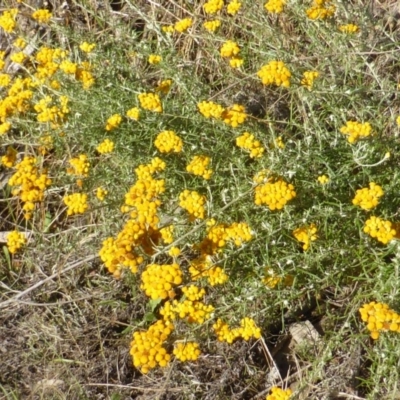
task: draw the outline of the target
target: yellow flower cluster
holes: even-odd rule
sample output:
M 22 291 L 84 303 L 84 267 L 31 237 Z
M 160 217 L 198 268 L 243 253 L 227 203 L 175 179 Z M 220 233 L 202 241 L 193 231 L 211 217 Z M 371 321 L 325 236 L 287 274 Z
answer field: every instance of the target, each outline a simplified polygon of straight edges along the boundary
M 15 164 L 17 157 L 17 152 L 13 147 L 9 146 L 8 145 L 5 155 L 1 157 L 1 163 L 7 168 L 12 168 Z
M 224 108 L 220 105 L 216 103 L 212 102 L 204 101 L 197 104 L 199 111 L 204 117 L 208 118 L 221 119 L 224 112 Z
M 373 301 L 363 305 L 359 310 L 361 317 L 362 321 L 367 323 L 367 329 L 371 332 L 371 337 L 375 340 L 379 338 L 380 332 L 385 331 L 391 331 L 400 333 L 400 315 L 393 310 L 386 304 Z
M 194 285 L 190 285 L 190 286 L 182 288 L 182 291 L 185 296 L 188 300 L 193 302 L 199 300 L 204 297 L 205 293 L 205 289 L 204 288 L 200 288 Z
M 27 44 L 25 40 L 21 37 L 19 37 L 13 42 L 13 46 L 17 47 L 18 48 L 23 49 L 25 48 Z
M 139 101 L 142 108 L 151 111 L 158 112 L 162 112 L 163 110 L 160 98 L 157 94 L 151 93 L 142 93 L 138 95 L 138 97 Z
M 0 98 L 0 135 L 6 133 L 10 129 L 11 125 L 6 119 L 18 113 L 23 113 L 27 112 L 31 108 L 29 103 L 34 93 L 29 89 L 33 86 L 33 82 L 31 78 L 15 78 L 11 86 L 8 90 L 7 95 Z M 1 55 L 5 53 L 0 51 L 0 59 L 2 58 Z
M 24 60 L 26 59 L 26 55 L 25 53 L 21 51 L 21 52 L 14 53 L 10 56 L 10 60 L 18 64 L 23 64 Z
M 239 11 L 242 5 L 242 3 L 237 0 L 233 0 L 229 2 L 227 6 L 227 13 L 231 15 L 236 15 Z
M 7 246 L 10 253 L 14 254 L 24 246 L 25 246 L 26 242 L 26 238 L 24 234 L 19 232 L 16 229 L 8 234 L 6 238 L 7 242 Z
M 271 289 L 275 288 L 279 283 L 283 283 L 284 286 L 292 286 L 294 279 L 292 275 L 287 275 L 284 277 L 282 277 L 276 274 L 275 273 L 272 268 L 268 267 L 265 267 L 265 274 L 263 279 L 263 283 L 268 287 Z
M 170 152 L 179 153 L 182 151 L 183 145 L 182 139 L 173 131 L 163 131 L 158 134 L 155 140 L 154 144 L 157 149 L 162 153 L 172 153 Z
M 0 74 L 0 87 L 7 87 L 11 82 L 11 76 L 8 74 Z
M 220 53 L 222 57 L 226 58 L 230 58 L 239 54 L 240 50 L 240 49 L 237 43 L 233 41 L 229 40 L 222 45 L 222 46 L 220 50 Z
M 66 74 L 75 75 L 77 71 L 78 67 L 78 66 L 76 63 L 72 62 L 69 60 L 63 60 L 59 65 L 59 69 L 61 70 Z
M 145 291 L 146 295 L 152 298 L 153 300 L 158 299 L 166 299 L 174 292 L 173 287 L 182 284 L 182 272 L 180 269 L 178 264 L 174 263 L 175 264 L 167 265 L 151 264 L 147 265 L 141 276 L 142 282 L 140 288 Z
M 237 146 L 246 150 L 250 151 L 250 157 L 253 158 L 258 158 L 262 156 L 265 150 L 262 146 L 260 142 L 261 141 L 255 140 L 255 139 L 254 135 L 248 132 L 246 132 L 242 134 L 244 135 L 239 136 L 236 140 L 236 144 Z
M 174 28 L 176 32 L 182 33 L 186 31 L 192 26 L 193 22 L 194 21 L 190 18 L 185 18 L 175 23 Z
M 130 109 L 126 112 L 126 115 L 127 117 L 136 121 L 138 121 L 140 116 L 140 112 L 139 108 L 135 107 L 134 107 Z
M 221 26 L 221 21 L 219 20 L 211 20 L 203 23 L 203 27 L 208 31 L 213 33 L 214 32 Z
M 116 128 L 121 124 L 122 120 L 122 119 L 121 115 L 117 114 L 115 114 L 110 117 L 107 120 L 105 129 L 108 131 L 114 130 Z
M 319 72 L 315 71 L 305 71 L 303 74 L 303 78 L 301 81 L 301 85 L 305 86 L 308 90 L 311 90 L 315 79 L 318 78 L 319 74 Z
M 322 176 L 318 176 L 317 180 L 321 185 L 325 185 L 325 184 L 329 183 L 329 177 L 325 175 L 320 175 Z
M 193 174 L 197 176 L 200 176 L 207 180 L 211 177 L 212 173 L 212 169 L 207 169 L 210 163 L 211 159 L 207 156 L 202 155 L 200 156 L 194 156 L 186 168 L 186 171 Z
M 240 124 L 244 123 L 247 118 L 247 115 L 245 111 L 245 107 L 241 105 L 237 104 L 234 104 L 223 112 L 221 116 L 221 117 L 226 124 L 233 127 L 234 128 L 238 127 Z
M 35 111 L 38 113 L 37 117 L 37 121 L 42 123 L 51 122 L 51 127 L 56 128 L 65 121 L 66 113 L 67 115 L 70 111 L 68 107 L 68 103 L 69 99 L 65 96 L 60 96 L 59 99 L 60 106 L 52 105 L 53 100 L 50 96 L 46 96 L 46 97 L 40 100 L 34 107 Z
M 109 153 L 113 152 L 115 144 L 114 143 L 114 142 L 107 138 L 105 140 L 98 145 L 96 149 L 98 153 L 103 154 Z
M 353 24 L 347 24 L 339 26 L 339 30 L 344 33 L 355 33 L 359 31 L 359 27 L 357 25 Z
M 172 85 L 173 81 L 170 79 L 166 79 L 168 80 L 164 80 L 159 83 L 155 90 L 164 94 L 168 94 Z
M 87 194 L 76 193 L 72 193 L 74 194 L 64 196 L 63 200 L 65 204 L 67 207 L 67 215 L 70 216 L 76 214 L 82 214 L 86 211 L 88 207 L 87 200 Z
M 176 357 L 178 359 L 182 362 L 189 361 L 193 361 L 197 360 L 201 353 L 201 351 L 199 347 L 199 344 L 195 342 L 188 342 L 184 343 L 177 343 L 175 347 L 174 348 L 173 353 Z
M 352 201 L 353 205 L 359 205 L 362 209 L 366 210 L 370 210 L 376 207 L 379 202 L 379 198 L 383 196 L 384 193 L 381 187 L 372 181 L 369 185 L 369 188 L 365 188 L 357 190 L 355 196 Z
M 23 209 L 26 219 L 30 219 L 32 215 L 32 211 L 34 210 L 34 203 L 42 201 L 44 197 L 44 192 L 51 183 L 51 179 L 49 179 L 45 171 L 41 173 L 36 165 L 37 161 L 35 157 L 25 156 L 24 159 L 15 166 L 16 172 L 11 177 L 8 183 L 8 185 L 17 187 L 11 191 L 13 196 L 19 196 L 21 200 L 24 204 Z
M 268 396 L 267 394 L 266 400 L 289 400 L 292 394 L 292 391 L 289 389 L 284 390 L 278 387 L 273 387 L 272 389 L 271 387 L 271 392 Z
M 69 162 L 72 167 L 67 169 L 67 174 L 72 174 L 78 176 L 87 177 L 89 173 L 90 167 L 90 163 L 89 163 L 87 155 L 83 154 L 82 154 L 78 156 L 78 157 L 70 159 Z
M 40 23 L 46 23 L 51 19 L 52 15 L 52 14 L 49 10 L 45 9 L 39 9 L 32 13 L 32 18 L 39 22 Z
M 224 1 L 222 0 L 209 0 L 203 5 L 203 9 L 206 14 L 214 14 L 221 10 L 222 9 L 224 5 Z
M 168 338 L 174 329 L 173 325 L 162 320 L 157 320 L 147 331 L 141 332 L 134 332 L 131 344 L 130 354 L 133 358 L 133 363 L 136 368 L 140 368 L 140 371 L 145 374 L 158 366 L 162 367 L 166 367 L 171 357 L 167 352 L 163 344 Z
M 162 58 L 160 55 L 151 54 L 148 58 L 148 62 L 151 64 L 159 64 L 161 62 Z
M 267 205 L 270 210 L 282 210 L 286 203 L 296 197 L 296 193 L 292 184 L 288 184 L 281 178 L 276 178 L 270 177 L 267 182 L 256 186 L 255 191 L 255 205 Z
M 138 255 L 135 249 L 141 246 L 144 251 L 151 252 L 153 244 L 157 244 L 157 238 L 162 235 L 158 234 L 157 225 L 159 221 L 157 214 L 158 207 L 162 204 L 158 198 L 165 190 L 165 184 L 164 180 L 157 180 L 153 178 L 153 174 L 165 170 L 165 164 L 160 158 L 154 158 L 148 165 L 140 165 L 135 171 L 138 179 L 125 196 L 125 203 L 121 208 L 122 213 L 131 211 L 130 215 L 131 219 L 127 221 L 121 232 L 120 231 L 115 239 L 111 237 L 105 240 L 99 254 L 107 269 L 117 278 L 121 275 L 121 268 L 129 268 L 133 273 L 137 272 L 137 266 L 143 262 L 143 257 Z
M 264 85 L 270 85 L 274 84 L 277 86 L 290 87 L 290 83 L 291 73 L 284 63 L 283 61 L 279 61 L 274 60 L 261 67 L 261 68 L 257 73 L 257 75 L 261 80 Z
M 213 219 L 207 221 L 207 234 L 203 241 L 200 244 L 200 248 L 203 255 L 214 255 L 221 251 L 226 245 L 228 241 L 232 241 L 238 248 L 244 243 L 250 241 L 252 238 L 251 228 L 245 223 L 239 223 L 235 222 L 230 225 L 222 224 L 217 224 L 215 220 Z
M 179 198 L 180 202 L 179 205 L 186 210 L 189 214 L 189 221 L 193 221 L 196 219 L 204 219 L 206 198 L 204 195 L 200 195 L 197 191 L 191 191 L 187 189 L 180 193 Z
M 371 135 L 372 131 L 372 129 L 370 123 L 366 122 L 364 123 L 360 123 L 356 121 L 347 121 L 345 126 L 340 127 L 340 132 L 346 135 L 348 135 L 348 139 L 347 137 L 348 142 L 352 144 L 356 142 L 359 138 L 367 137 Z
M 184 319 L 189 323 L 202 324 L 211 317 L 211 313 L 214 311 L 214 307 L 197 300 L 193 301 L 186 299 L 180 302 L 174 299 L 173 302 L 167 301 L 164 305 L 160 312 L 160 313 L 166 321 L 171 321 L 177 318 Z
M 98 187 L 96 191 L 96 196 L 100 201 L 104 201 L 105 198 L 108 193 L 108 191 L 102 187 Z
M 170 225 L 159 230 L 163 241 L 166 244 L 170 244 L 174 241 L 173 236 L 174 226 L 172 225 Z
M 85 41 L 86 42 L 81 43 L 79 47 L 84 53 L 91 53 L 94 49 L 96 46 L 95 44 L 91 43 L 89 43 Z
M 300 242 L 304 244 L 302 246 L 304 250 L 308 250 L 312 241 L 316 241 L 318 237 L 317 233 L 317 229 L 316 225 L 313 223 L 308 226 L 301 227 L 294 230 L 293 233 L 294 237 Z
M 269 0 L 264 6 L 268 12 L 278 14 L 283 12 L 283 9 L 286 3 L 286 0 Z
M 212 261 L 210 256 L 204 255 L 191 261 L 189 268 L 189 272 L 193 281 L 196 281 L 202 278 L 206 278 L 208 282 L 211 286 L 219 285 L 224 283 L 228 280 L 228 276 L 221 267 L 215 266 Z
M 0 17 L 0 26 L 5 32 L 10 33 L 14 31 L 16 24 L 15 18 L 18 13 L 18 9 L 12 9 L 4 11 Z
M 379 241 L 384 244 L 388 243 L 396 237 L 397 233 L 395 229 L 393 229 L 393 224 L 387 220 L 383 220 L 378 217 L 372 216 L 365 222 L 364 226 L 363 231 L 372 237 L 377 239 Z
M 330 17 L 334 15 L 336 8 L 335 6 L 330 4 L 332 0 L 314 0 L 314 5 L 310 8 L 306 10 L 306 13 L 308 18 L 313 20 L 320 19 L 325 19 Z
M 251 338 L 259 339 L 261 336 L 261 330 L 257 326 L 253 319 L 246 317 L 240 321 L 240 327 L 232 329 L 230 329 L 228 325 L 219 318 L 213 326 L 214 330 L 218 340 L 222 342 L 226 342 L 230 344 L 236 339 L 240 337 L 247 341 Z

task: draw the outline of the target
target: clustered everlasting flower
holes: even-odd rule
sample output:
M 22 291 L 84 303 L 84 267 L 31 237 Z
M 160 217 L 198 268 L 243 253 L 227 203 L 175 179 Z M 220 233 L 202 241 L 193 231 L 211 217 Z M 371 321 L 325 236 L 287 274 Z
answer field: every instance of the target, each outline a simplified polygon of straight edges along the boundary
M 0 17 L 0 26 L 5 32 L 10 33 L 14 31 L 16 24 L 15 18 L 18 13 L 18 9 L 11 9 L 3 12 Z
M 189 214 L 189 221 L 193 221 L 196 219 L 204 219 L 205 215 L 205 208 L 206 198 L 204 195 L 200 195 L 197 191 L 191 191 L 186 189 L 178 195 L 180 200 L 179 205 L 186 210 Z
M 53 105 L 53 100 L 50 96 L 46 96 L 38 102 L 34 107 L 34 108 L 37 113 L 37 121 L 43 123 L 50 122 L 52 127 L 55 128 L 59 127 L 65 120 L 67 115 L 70 111 L 68 105 L 69 100 L 67 96 L 60 96 L 58 100 L 59 100 L 60 105 Z
M 317 181 L 322 185 L 324 185 L 330 182 L 328 181 L 330 180 L 328 176 L 324 175 L 319 175 L 321 176 L 318 176 Z
M 21 51 L 22 52 L 13 53 L 10 57 L 11 61 L 12 61 L 18 64 L 23 64 L 23 63 L 26 58 L 27 57 L 25 53 Z
M 172 225 L 170 225 L 160 229 L 159 231 L 161 235 L 162 239 L 165 244 L 171 244 L 173 241 L 174 240 L 173 236 L 174 226 Z
M 271 211 L 276 210 L 281 210 L 287 203 L 287 202 L 296 197 L 296 193 L 292 184 L 286 183 L 283 179 L 279 177 L 275 178 L 273 177 L 269 177 L 266 183 L 262 183 L 255 187 L 255 205 L 267 205 Z
M 139 101 L 142 108 L 150 111 L 157 112 L 162 112 L 163 110 L 160 98 L 157 94 L 151 93 L 142 93 L 138 95 L 138 97 Z
M 367 323 L 367 328 L 370 332 L 372 339 L 377 340 L 379 337 L 381 332 L 389 331 L 396 332 L 400 333 L 400 315 L 393 310 L 389 308 L 387 304 L 373 301 L 363 305 L 359 310 L 363 322 Z
M 185 18 L 175 23 L 174 28 L 176 32 L 182 33 L 189 29 L 192 25 L 193 24 L 193 20 L 190 18 Z
M 268 0 L 265 4 L 264 6 L 267 11 L 271 13 L 275 13 L 278 14 L 283 12 L 283 9 L 286 3 L 286 0 Z
M 174 294 L 173 287 L 182 284 L 182 272 L 180 269 L 178 264 L 174 263 L 175 264 L 167 265 L 151 264 L 147 265 L 141 276 L 142 282 L 141 289 L 145 291 L 146 295 L 152 299 L 165 299 Z
M 163 320 L 157 320 L 147 331 L 141 332 L 134 332 L 130 352 L 133 358 L 133 363 L 136 368 L 140 368 L 141 372 L 145 374 L 158 366 L 162 367 L 166 367 L 171 357 L 163 345 L 174 329 L 174 326 L 170 323 Z
M 284 63 L 283 61 L 279 61 L 274 60 L 261 67 L 261 68 L 257 73 L 257 75 L 261 80 L 264 85 L 271 85 L 273 84 L 277 86 L 290 87 L 290 83 L 291 73 Z
M 211 177 L 212 173 L 212 169 L 207 169 L 210 163 L 211 159 L 207 156 L 202 155 L 200 156 L 194 156 L 186 168 L 186 171 L 193 174 L 197 176 L 200 176 L 207 180 Z
M 27 44 L 25 40 L 21 37 L 18 37 L 13 43 L 14 46 L 18 48 L 23 49 L 25 48 Z
M 305 71 L 303 74 L 303 78 L 301 81 L 301 85 L 305 86 L 308 90 L 311 90 L 315 79 L 319 76 L 319 72 L 315 71 Z
M 272 389 L 271 387 L 271 392 L 268 396 L 267 394 L 266 400 L 289 400 L 292 394 L 292 390 L 288 389 L 285 390 L 278 387 L 273 387 Z
M 154 179 L 153 175 L 164 170 L 166 166 L 164 162 L 158 158 L 154 158 L 148 165 L 141 165 L 135 170 L 138 180 L 129 190 L 125 197 L 125 204 L 121 207 L 121 211 L 125 213 L 129 213 L 130 218 L 119 233 L 116 238 L 110 237 L 105 240 L 99 254 L 107 269 L 117 278 L 120 276 L 122 268 L 129 268 L 133 273 L 137 272 L 138 265 L 142 263 L 144 259 L 139 253 L 137 248 L 141 248 L 148 253 L 152 253 L 152 246 L 156 244 L 161 235 L 157 228 L 159 221 L 157 214 L 158 208 L 161 204 L 159 197 L 165 190 L 165 182 L 161 179 Z
M 203 9 L 206 14 L 214 14 L 221 10 L 222 9 L 224 5 L 224 1 L 222 0 L 209 0 L 203 5 Z
M 183 343 L 179 342 L 181 343 L 176 343 L 176 345 L 174 348 L 173 353 L 176 357 L 178 359 L 182 362 L 190 361 L 194 361 L 197 360 L 201 353 L 201 351 L 199 347 L 199 344 L 195 342 L 189 342 Z
M 233 104 L 232 106 L 224 110 L 221 116 L 221 119 L 222 117 L 224 123 L 234 128 L 238 127 L 239 125 L 244 123 L 247 118 L 247 115 L 245 111 L 245 107 L 241 105 L 237 104 Z
M 135 107 L 133 107 L 126 112 L 126 116 L 131 119 L 135 121 L 138 121 L 140 116 L 140 112 L 139 108 Z
M 94 49 L 96 46 L 95 44 L 91 43 L 89 43 L 85 41 L 86 42 L 81 43 L 79 47 L 83 52 L 87 53 L 91 53 Z
M 151 64 L 159 64 L 161 62 L 162 58 L 160 55 L 151 54 L 148 58 L 148 62 Z
M 107 138 L 97 146 L 96 150 L 101 154 L 105 154 L 113 152 L 115 144 L 114 143 L 114 142 Z
M 339 26 L 339 30 L 344 33 L 355 33 L 359 31 L 359 27 L 357 25 L 353 24 L 347 24 Z
M 67 215 L 70 216 L 76 214 L 82 214 L 88 209 L 87 198 L 87 194 L 77 193 L 73 193 L 73 194 L 65 196 L 64 196 L 63 200 L 65 204 L 67 207 Z
M 352 201 L 353 204 L 359 206 L 365 210 L 370 210 L 376 207 L 379 202 L 379 198 L 383 196 L 384 192 L 380 186 L 373 182 L 369 183 L 369 188 L 365 188 L 357 190 L 355 196 Z
M 90 164 L 88 160 L 88 158 L 86 154 L 82 154 L 78 156 L 78 157 L 70 159 L 69 162 L 72 168 L 68 168 L 67 171 L 68 174 L 72 174 L 78 176 L 87 177 L 89 173 L 90 168 Z
M 372 237 L 384 244 L 388 243 L 396 237 L 397 233 L 393 226 L 392 222 L 380 218 L 378 217 L 372 216 L 365 222 L 364 226 L 363 231 Z
M 199 111 L 204 117 L 208 118 L 221 119 L 224 112 L 224 108 L 220 105 L 216 103 L 209 101 L 204 101 L 197 104 Z
M 25 246 L 26 242 L 26 238 L 24 234 L 15 230 L 7 234 L 6 241 L 7 239 L 7 245 L 8 249 L 11 254 L 14 254 L 24 246 Z
M 108 131 L 114 130 L 116 128 L 121 124 L 122 120 L 122 118 L 120 114 L 115 114 L 108 118 L 105 129 Z
M 314 5 L 310 8 L 306 10 L 306 13 L 308 18 L 313 20 L 320 19 L 325 19 L 333 16 L 336 10 L 335 6 L 331 4 L 331 0 L 314 0 Z
M 208 31 L 213 33 L 214 32 L 221 26 L 221 21 L 219 20 L 211 20 L 203 23 L 203 27 Z
M 318 236 L 317 233 L 317 229 L 316 225 L 313 223 L 308 226 L 304 226 L 296 229 L 293 232 L 294 237 L 300 242 L 303 243 L 303 250 L 308 250 L 311 242 L 317 240 Z
M 189 272 L 193 281 L 196 281 L 202 278 L 206 278 L 209 284 L 213 286 L 224 284 L 229 278 L 225 271 L 221 267 L 214 265 L 214 264 L 210 256 L 206 255 L 202 255 L 202 256 L 191 261 L 189 268 Z
M 232 0 L 228 3 L 227 8 L 227 13 L 231 15 L 236 15 L 239 11 L 242 5 L 242 3 L 237 0 Z
M 207 235 L 200 244 L 200 248 L 203 255 L 214 255 L 221 251 L 226 246 L 229 241 L 231 241 L 238 247 L 252 239 L 252 233 L 250 227 L 244 222 L 239 223 L 235 222 L 230 225 L 222 224 L 217 224 L 214 219 L 207 220 Z
M 259 339 L 261 336 L 261 330 L 256 324 L 253 319 L 246 317 L 240 321 L 240 327 L 230 329 L 228 325 L 219 318 L 213 326 L 213 328 L 218 340 L 222 342 L 226 342 L 230 344 L 236 339 L 240 337 L 247 341 L 251 338 Z
M 229 40 L 222 45 L 222 46 L 220 50 L 221 57 L 228 58 L 238 55 L 240 51 L 240 49 L 237 43 L 233 41 Z
M 180 301 L 176 300 L 166 302 L 160 311 L 160 314 L 163 316 L 164 320 L 171 322 L 177 318 L 182 319 L 186 321 L 191 324 L 202 324 L 211 317 L 211 313 L 214 311 L 214 307 L 212 305 L 208 305 L 198 300 L 193 300 L 185 299 Z
M 154 144 L 157 149 L 162 153 L 172 153 L 170 152 L 179 153 L 182 151 L 183 146 L 183 142 L 181 138 L 173 131 L 163 131 L 158 134 L 155 140 Z
M 243 135 L 239 136 L 236 140 L 236 145 L 239 147 L 249 151 L 250 153 L 250 157 L 253 158 L 258 158 L 262 156 L 265 150 L 260 141 L 256 140 L 253 134 L 252 134 L 248 132 L 244 132 Z
M 36 20 L 40 23 L 46 23 L 51 19 L 52 15 L 50 11 L 46 9 L 39 9 L 32 13 L 32 18 Z
M 345 135 L 348 135 L 348 139 L 347 137 L 348 142 L 352 144 L 356 142 L 359 138 L 362 138 L 370 136 L 372 132 L 372 129 L 370 123 L 366 122 L 364 123 L 360 123 L 356 121 L 347 121 L 345 126 L 342 126 L 339 131 Z
M 108 193 L 108 191 L 102 187 L 98 187 L 96 191 L 96 196 L 100 201 L 104 201 L 105 198 Z
M 15 165 L 16 172 L 11 177 L 7 184 L 10 186 L 15 187 L 11 192 L 13 196 L 18 196 L 24 204 L 23 207 L 24 215 L 26 219 L 30 219 L 36 203 L 42 201 L 44 197 L 44 192 L 51 183 L 51 179 L 47 175 L 46 171 L 42 169 L 40 173 L 40 169 L 37 165 L 37 161 L 36 157 L 26 156 L 21 161 Z

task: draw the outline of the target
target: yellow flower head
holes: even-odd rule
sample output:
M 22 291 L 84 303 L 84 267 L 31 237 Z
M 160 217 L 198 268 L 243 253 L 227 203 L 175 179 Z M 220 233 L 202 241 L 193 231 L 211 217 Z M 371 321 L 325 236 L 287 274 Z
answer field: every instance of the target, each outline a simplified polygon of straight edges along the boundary
M 290 82 L 291 74 L 289 70 L 286 66 L 283 61 L 276 61 L 274 60 L 263 66 L 257 73 L 257 75 L 261 80 L 264 85 L 271 85 L 273 84 L 277 86 L 290 87 Z
M 32 13 L 32 18 L 43 24 L 48 22 L 51 18 L 52 17 L 52 13 L 49 10 L 45 9 L 39 9 Z
M 203 23 L 203 27 L 208 31 L 212 33 L 216 31 L 221 25 L 221 21 L 219 20 L 211 20 Z
M 192 26 L 193 22 L 194 21 L 190 18 L 185 18 L 175 23 L 174 28 L 176 32 L 182 33 L 186 31 Z
M 151 54 L 148 58 L 148 62 L 151 64 L 159 64 L 161 62 L 162 58 L 160 55 Z
M 173 152 L 176 153 L 180 153 L 183 147 L 183 143 L 181 139 L 176 134 L 174 131 L 161 131 L 157 137 L 154 143 L 157 149 L 162 153 L 169 153 Z
M 222 0 L 208 0 L 203 6 L 204 12 L 207 14 L 214 14 L 221 10 L 222 9 L 224 5 L 224 1 Z
M 105 129 L 108 131 L 110 131 L 118 127 L 122 121 L 122 119 L 121 115 L 117 114 L 115 114 L 108 118 Z
M 83 52 L 87 53 L 91 53 L 94 49 L 96 46 L 96 44 L 86 42 L 81 43 L 79 47 Z
M 229 40 L 222 45 L 222 46 L 220 50 L 221 57 L 228 58 L 239 55 L 240 49 L 237 43 L 233 41 Z
M 150 111 L 157 112 L 162 112 L 163 110 L 160 98 L 157 94 L 149 93 L 142 93 L 138 95 L 138 97 L 139 101 L 142 108 Z
M 115 144 L 109 139 L 107 138 L 97 146 L 96 150 L 101 154 L 105 154 L 113 152 Z
M 267 11 L 271 13 L 279 14 L 283 12 L 283 9 L 286 3 L 286 0 L 269 0 L 264 6 Z
M 239 11 L 242 5 L 242 3 L 237 0 L 233 0 L 229 2 L 227 6 L 227 13 L 231 15 L 236 15 Z

